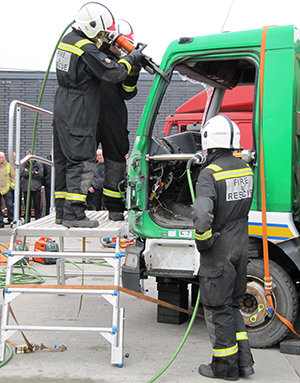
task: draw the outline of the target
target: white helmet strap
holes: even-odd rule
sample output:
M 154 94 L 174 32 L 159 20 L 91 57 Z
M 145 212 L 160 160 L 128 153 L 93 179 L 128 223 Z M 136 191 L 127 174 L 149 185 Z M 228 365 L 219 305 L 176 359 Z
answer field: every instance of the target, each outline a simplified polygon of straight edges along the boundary
M 225 115 L 222 116 L 225 117 L 229 124 L 230 130 L 230 149 L 233 149 L 233 145 L 234 131 L 233 123 L 232 122 L 230 118 L 229 120 L 229 117 Z

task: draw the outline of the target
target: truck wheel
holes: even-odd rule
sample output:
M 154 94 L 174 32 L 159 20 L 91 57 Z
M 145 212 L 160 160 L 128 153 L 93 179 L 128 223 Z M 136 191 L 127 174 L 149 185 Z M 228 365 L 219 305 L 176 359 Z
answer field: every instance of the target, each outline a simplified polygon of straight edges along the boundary
M 264 269 L 263 260 L 259 259 L 250 259 L 247 271 L 247 290 L 244 296 L 241 309 L 248 333 L 250 346 L 256 348 L 261 348 L 270 347 L 278 343 L 286 336 L 289 331 L 288 327 L 280 321 L 275 314 L 270 318 L 264 291 Z M 275 310 L 292 323 L 295 321 L 298 309 L 298 298 L 296 288 L 292 280 L 285 270 L 276 263 L 270 260 L 270 272 L 273 282 L 273 290 L 272 297 Z

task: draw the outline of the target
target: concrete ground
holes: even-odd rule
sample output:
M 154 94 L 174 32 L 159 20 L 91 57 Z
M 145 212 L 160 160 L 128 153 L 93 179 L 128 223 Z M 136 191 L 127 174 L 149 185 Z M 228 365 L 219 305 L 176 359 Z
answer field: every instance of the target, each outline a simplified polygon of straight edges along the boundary
M 16 354 L 0 371 L 1 382 L 10 383 L 54 383 L 109 383 L 113 382 L 124 383 L 146 383 L 164 367 L 178 347 L 189 323 L 176 325 L 156 323 L 156 305 L 121 293 L 121 306 L 125 308 L 125 325 L 124 352 L 130 356 L 124 359 L 123 368 L 110 365 L 110 344 L 102 337 L 93 333 L 67 332 L 52 332 L 25 331 L 27 338 L 33 343 L 42 343 L 47 346 L 66 345 L 67 351 L 57 352 L 44 350 L 28 354 Z M 24 294 L 13 301 L 12 306 L 19 323 L 40 325 L 73 326 L 110 326 L 111 306 L 103 298 L 96 296 L 84 296 L 81 311 L 76 319 L 80 304 L 80 295 L 38 295 Z M 211 357 L 211 348 L 204 320 L 196 319 L 184 346 L 174 362 L 157 381 L 162 383 L 209 382 L 210 380 L 199 375 L 197 371 L 199 364 L 209 362 Z M 278 346 L 270 349 L 253 349 L 256 374 L 248 378 L 241 378 L 240 382 L 300 383 L 300 356 L 280 353 Z M 54 265 L 42 265 L 34 262 L 33 266 L 43 275 L 55 275 L 56 269 Z M 145 281 L 146 294 L 152 297 L 157 297 L 155 279 Z M 0 229 L 0 242 L 7 242 L 9 238 L 9 229 Z M 85 276 L 83 281 L 87 284 L 101 284 L 98 278 Z M 25 343 L 18 332 L 10 339 L 19 345 Z M 67 284 L 82 284 L 82 277 L 68 279 Z M 85 265 L 85 269 L 100 270 L 103 266 Z M 46 284 L 55 284 L 56 280 L 45 276 Z M 72 246 L 81 246 L 80 239 L 72 239 Z M 35 239 L 29 239 L 29 245 L 31 249 Z M 296 326 L 300 331 L 300 317 Z M 97 247 L 99 241 L 93 240 Z M 214 379 L 216 383 L 224 380 Z M 68 268 L 75 267 L 68 264 Z

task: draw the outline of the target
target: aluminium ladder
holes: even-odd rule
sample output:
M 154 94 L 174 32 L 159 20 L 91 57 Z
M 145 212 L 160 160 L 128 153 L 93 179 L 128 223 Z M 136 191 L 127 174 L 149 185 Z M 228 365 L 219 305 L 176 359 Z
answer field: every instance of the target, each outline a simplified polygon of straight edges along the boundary
M 21 226 L 16 225 L 13 230 L 8 253 L 8 258 L 2 311 L 1 326 L 0 361 L 4 361 L 5 355 L 6 342 L 15 332 L 24 330 L 33 331 L 75 331 L 100 333 L 111 345 L 111 364 L 121 366 L 123 362 L 124 312 L 124 308 L 120 307 L 119 296 L 120 292 L 117 288 L 120 284 L 121 258 L 124 255 L 120 253 L 120 238 L 128 233 L 128 225 L 126 221 L 119 221 L 115 222 L 108 219 L 108 211 L 87 211 L 87 217 L 99 220 L 99 226 L 95 228 L 67 228 L 62 225 L 55 224 L 55 214 L 51 214 L 40 219 Z M 59 237 L 59 252 L 39 252 L 37 257 L 44 258 L 59 258 L 59 260 L 81 258 L 104 258 L 113 268 L 113 273 L 101 273 L 102 277 L 108 276 L 113 278 L 113 286 L 75 286 L 61 285 L 45 286 L 41 285 L 25 286 L 12 285 L 12 270 L 14 265 L 24 257 L 33 257 L 38 253 L 31 251 L 17 251 L 12 249 L 17 236 L 37 237 L 44 236 Z M 11 302 L 20 295 L 25 293 L 36 294 L 94 294 L 102 296 L 112 307 L 112 326 L 107 328 L 103 327 L 83 327 L 49 326 L 13 325 L 9 323 L 9 314 Z M 98 237 L 117 237 L 115 250 L 102 248 L 91 251 L 66 251 L 64 244 L 64 239 L 69 237 L 78 238 Z

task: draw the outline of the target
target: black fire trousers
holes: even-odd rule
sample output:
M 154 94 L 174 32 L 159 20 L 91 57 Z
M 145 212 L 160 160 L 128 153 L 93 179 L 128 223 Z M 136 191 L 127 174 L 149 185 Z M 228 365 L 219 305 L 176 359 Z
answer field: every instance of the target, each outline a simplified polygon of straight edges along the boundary
M 94 173 L 96 154 L 95 130 L 74 129 L 70 129 L 64 124 L 58 127 L 55 121 L 53 125 L 54 141 L 54 154 L 55 176 L 55 193 L 56 215 L 58 218 L 62 218 L 66 220 L 81 220 L 85 218 L 86 198 Z
M 200 269 L 199 275 L 200 283 L 200 291 L 201 301 L 204 307 L 205 318 L 213 349 L 213 354 L 211 366 L 215 376 L 222 377 L 235 377 L 239 375 L 239 367 L 253 366 L 253 360 L 243 319 L 239 310 L 243 296 L 246 290 L 247 278 L 248 248 L 248 229 L 247 224 L 234 224 L 230 225 L 221 231 L 221 235 L 210 249 L 201 252 Z

